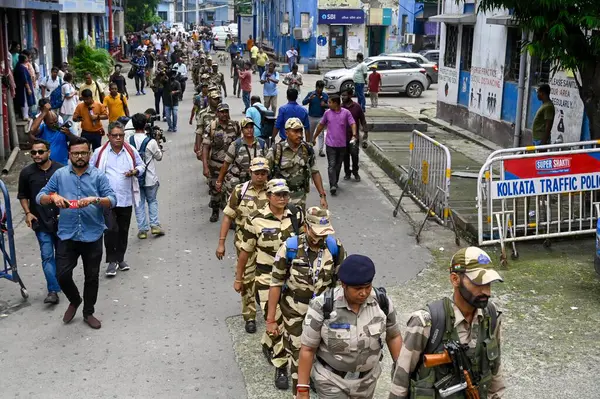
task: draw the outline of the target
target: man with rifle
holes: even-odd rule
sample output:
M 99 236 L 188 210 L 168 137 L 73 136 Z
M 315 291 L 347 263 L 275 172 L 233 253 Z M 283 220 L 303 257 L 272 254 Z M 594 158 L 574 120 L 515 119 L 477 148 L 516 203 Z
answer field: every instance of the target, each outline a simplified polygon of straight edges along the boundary
M 504 280 L 492 267 L 491 259 L 486 252 L 476 247 L 469 247 L 459 250 L 452 258 L 450 269 L 450 280 L 454 289 L 453 297 L 439 300 L 428 305 L 426 309 L 414 312 L 408 322 L 402 349 L 393 376 L 389 399 L 422 398 L 436 398 L 497 399 L 502 398 L 505 388 L 504 379 L 501 372 L 500 347 L 500 333 L 501 313 L 489 299 L 491 295 L 491 283 Z

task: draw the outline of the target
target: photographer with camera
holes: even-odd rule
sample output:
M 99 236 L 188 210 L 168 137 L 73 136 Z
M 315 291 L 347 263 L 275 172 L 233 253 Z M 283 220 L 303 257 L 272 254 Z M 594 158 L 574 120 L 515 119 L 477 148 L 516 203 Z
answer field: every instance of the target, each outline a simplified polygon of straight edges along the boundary
M 181 56 L 177 56 L 177 62 L 172 67 L 172 71 L 176 72 L 176 76 L 181 86 L 181 90 L 179 96 L 180 102 L 183 98 L 183 95 L 185 91 L 186 84 L 188 77 L 187 75 L 188 73 L 187 67 L 185 63 L 183 63 Z
M 155 130 L 152 126 L 146 126 L 153 123 L 148 117 L 154 110 L 150 109 L 144 114 L 138 113 L 132 116 L 132 121 L 135 131 L 134 135 L 129 138 L 129 144 L 133 147 L 137 149 L 146 167 L 145 172 L 138 176 L 140 188 L 140 200 L 139 204 L 135 205 L 135 214 L 138 226 L 138 239 L 147 239 L 149 230 L 153 236 L 159 237 L 165 234 L 159 223 L 157 194 L 159 186 L 159 180 L 156 171 L 155 161 L 161 161 L 163 156 L 159 142 L 159 137 L 152 137 Z M 148 218 L 146 214 L 146 202 L 148 209 Z
M 50 160 L 66 165 L 68 162 L 68 142 L 77 137 L 73 128 L 72 122 L 68 121 L 61 126 L 59 122 L 59 117 L 55 112 L 51 110 L 51 106 L 49 102 L 45 102 L 40 113 L 34 121 L 29 132 L 32 140 L 37 139 L 41 139 L 47 141 L 50 146 Z

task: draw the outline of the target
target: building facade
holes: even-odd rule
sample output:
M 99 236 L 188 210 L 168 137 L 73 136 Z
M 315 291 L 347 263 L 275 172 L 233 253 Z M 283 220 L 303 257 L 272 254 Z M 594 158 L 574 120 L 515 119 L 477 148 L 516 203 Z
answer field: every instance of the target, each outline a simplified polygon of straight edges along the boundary
M 174 22 L 183 23 L 185 28 L 188 29 L 195 25 L 202 25 L 209 26 L 213 24 L 216 26 L 226 25 L 234 21 L 234 13 L 233 0 L 173 0 Z M 166 0 L 161 3 L 171 3 Z
M 536 91 L 540 84 L 547 83 L 551 86 L 551 97 L 556 109 L 556 115 L 552 132 L 552 141 L 575 142 L 589 137 L 589 130 L 583 107 L 573 75 L 567 71 L 559 71 L 552 76 L 550 62 L 543 62 L 527 53 L 522 58 L 520 48 L 522 33 L 507 10 L 477 14 L 474 3 L 457 3 L 453 0 L 445 0 L 442 14 L 429 19 L 441 22 L 439 75 L 437 109 L 438 117 L 460 127 L 473 131 L 490 140 L 508 148 L 514 144 L 531 145 L 531 129 L 535 115 L 541 104 L 536 95 Z M 524 90 L 519 103 L 518 85 L 521 68 L 521 62 L 525 62 L 524 73 Z

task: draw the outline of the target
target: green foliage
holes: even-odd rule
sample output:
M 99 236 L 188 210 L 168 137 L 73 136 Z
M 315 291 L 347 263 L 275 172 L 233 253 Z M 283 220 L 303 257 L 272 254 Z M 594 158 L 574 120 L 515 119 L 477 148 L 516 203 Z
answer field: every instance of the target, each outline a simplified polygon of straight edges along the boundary
M 135 30 L 141 30 L 151 25 L 159 23 L 162 21 L 157 15 L 157 7 L 160 0 L 127 0 L 126 17 L 126 23 L 130 24 Z
M 75 55 L 71 61 L 71 64 L 75 73 L 75 79 L 78 81 L 83 81 L 86 72 L 90 72 L 95 79 L 103 80 L 107 80 L 113 70 L 114 62 L 109 53 L 104 49 L 96 49 L 89 46 L 85 41 L 81 41 L 75 48 Z

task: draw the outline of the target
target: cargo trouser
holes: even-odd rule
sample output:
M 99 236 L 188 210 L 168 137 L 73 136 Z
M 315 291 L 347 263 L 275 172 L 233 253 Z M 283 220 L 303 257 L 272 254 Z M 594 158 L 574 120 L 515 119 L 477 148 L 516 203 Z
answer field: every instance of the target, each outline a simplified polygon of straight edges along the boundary
M 292 392 L 295 396 L 298 382 L 298 365 L 301 346 L 301 338 L 304 319 L 308 310 L 308 305 L 310 298 L 306 299 L 294 299 L 290 292 L 286 292 L 280 299 L 280 305 L 284 326 L 283 343 L 289 359 L 290 368 L 290 372 L 292 379 Z
M 242 296 L 241 300 L 242 304 L 242 315 L 245 321 L 256 320 L 256 290 L 255 286 L 256 264 L 256 252 L 253 252 L 249 257 L 247 262 L 242 280 Z M 242 234 L 240 226 L 236 225 L 235 244 L 237 255 L 239 258 L 240 251 L 239 246 L 242 241 Z
M 256 269 L 255 287 L 257 296 L 266 321 L 268 307 L 268 301 L 271 279 L 271 270 L 272 266 L 262 265 L 257 264 Z M 286 366 L 288 362 L 286 352 L 283 345 L 283 339 L 282 334 L 276 337 L 268 336 L 265 331 L 261 340 L 263 347 L 271 351 L 272 351 L 272 363 L 277 369 Z M 280 330 L 283 330 L 283 319 L 281 313 L 280 306 L 277 304 L 275 319 Z

